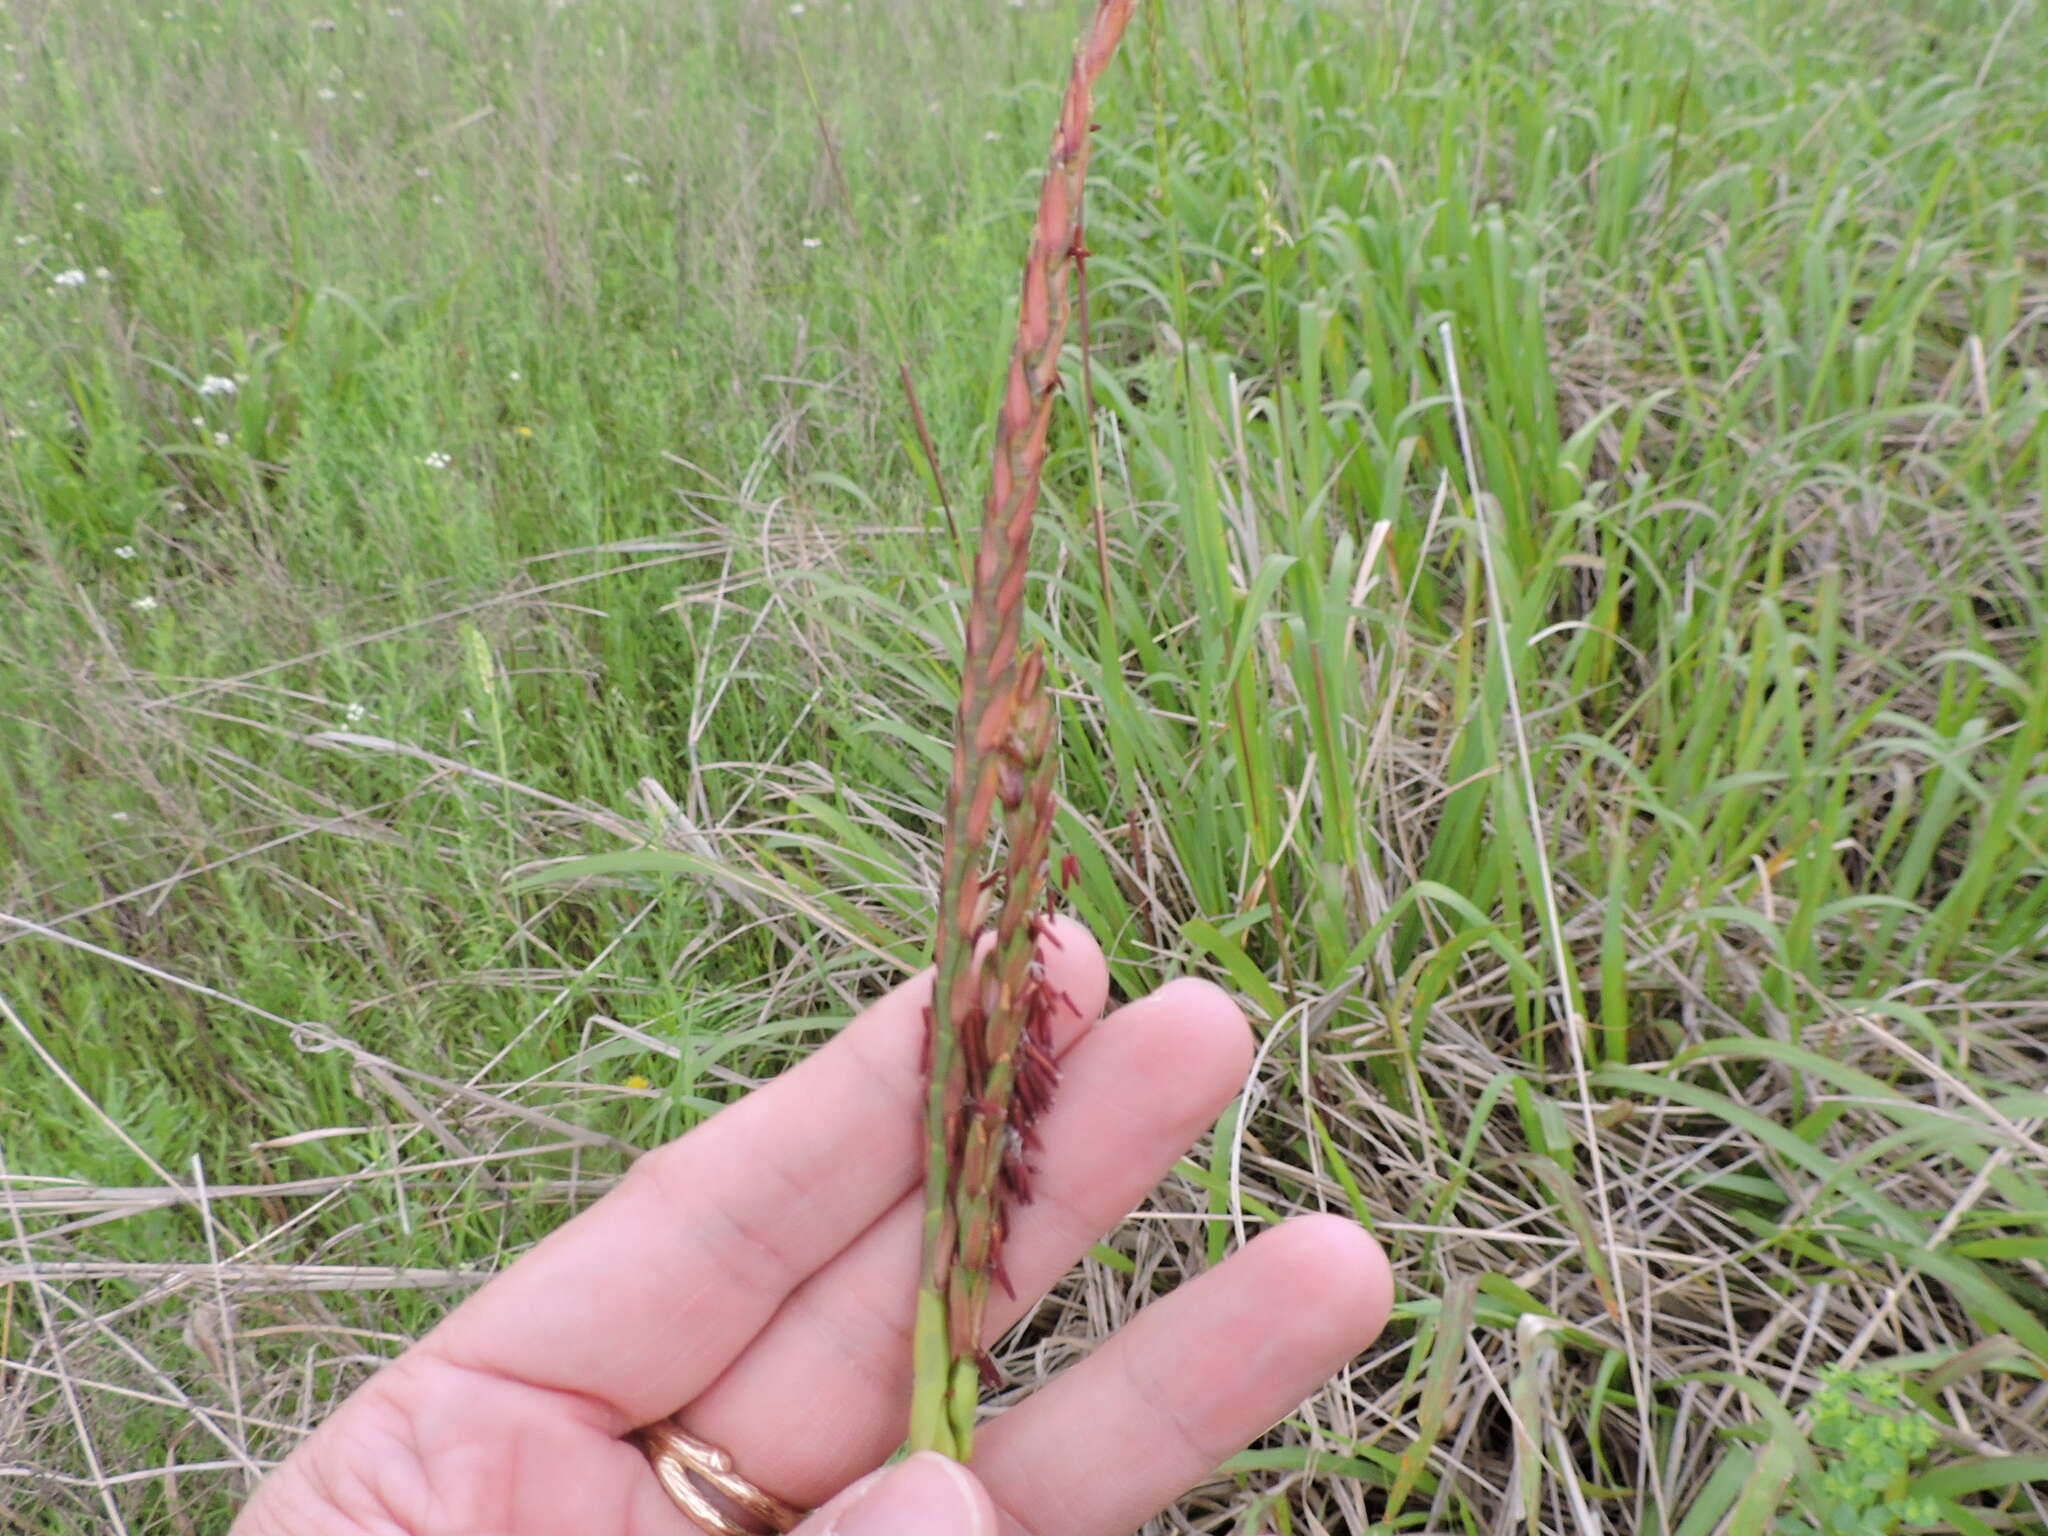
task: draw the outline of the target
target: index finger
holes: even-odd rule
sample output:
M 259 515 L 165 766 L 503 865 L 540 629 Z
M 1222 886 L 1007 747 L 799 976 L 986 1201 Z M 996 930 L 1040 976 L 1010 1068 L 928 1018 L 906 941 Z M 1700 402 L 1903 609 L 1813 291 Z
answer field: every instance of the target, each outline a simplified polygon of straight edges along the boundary
M 807 1060 L 685 1136 L 641 1158 L 616 1188 L 487 1285 L 416 1346 L 419 1353 L 459 1367 L 571 1395 L 592 1405 L 596 1423 L 614 1435 L 663 1416 L 701 1392 L 731 1364 L 792 1291 L 875 1222 L 914 1185 L 922 1170 L 923 1015 L 932 991 L 928 970 L 885 996 Z M 1093 938 L 1076 922 L 1058 918 L 1043 953 L 1051 981 L 1074 1005 L 1056 1011 L 1056 1038 L 1070 1039 L 1098 1017 L 1107 996 L 1106 966 Z

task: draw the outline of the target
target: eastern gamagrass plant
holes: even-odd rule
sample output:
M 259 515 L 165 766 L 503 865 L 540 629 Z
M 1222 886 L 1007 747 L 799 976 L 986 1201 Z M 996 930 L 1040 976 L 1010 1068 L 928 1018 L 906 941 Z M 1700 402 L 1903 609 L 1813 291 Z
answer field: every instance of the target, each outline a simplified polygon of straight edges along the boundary
M 1024 649 L 1021 636 L 1033 517 L 1083 248 L 1082 217 L 1092 89 L 1126 28 L 1136 0 L 1100 0 L 1089 35 L 1075 58 L 1044 180 L 1025 270 L 1015 342 L 996 432 L 993 471 L 969 582 L 961 688 L 945 814 L 933 1001 L 928 1018 L 927 1160 L 921 1277 L 916 1310 L 910 1448 L 969 1458 L 980 1388 L 994 1372 L 981 1340 L 991 1286 L 1008 1286 L 1001 1252 L 1011 1210 L 1028 1199 L 1035 1122 L 1046 1108 L 1058 1075 L 1048 1035 L 1053 1009 L 1063 1004 L 1046 982 L 1041 957 L 1055 770 L 1055 714 L 1041 649 Z M 988 840 L 999 815 L 1005 840 L 1001 866 L 988 875 Z

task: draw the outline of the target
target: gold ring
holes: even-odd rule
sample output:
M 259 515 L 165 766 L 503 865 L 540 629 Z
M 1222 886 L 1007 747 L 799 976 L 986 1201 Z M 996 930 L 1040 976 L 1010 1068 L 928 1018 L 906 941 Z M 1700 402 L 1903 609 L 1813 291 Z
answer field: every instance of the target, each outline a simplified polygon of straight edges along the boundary
M 681 1512 L 715 1536 L 760 1536 L 759 1530 L 736 1519 L 706 1492 L 706 1484 L 746 1515 L 777 1533 L 790 1532 L 807 1513 L 767 1492 L 737 1473 L 728 1452 L 687 1434 L 670 1419 L 637 1430 L 635 1435 L 662 1487 Z

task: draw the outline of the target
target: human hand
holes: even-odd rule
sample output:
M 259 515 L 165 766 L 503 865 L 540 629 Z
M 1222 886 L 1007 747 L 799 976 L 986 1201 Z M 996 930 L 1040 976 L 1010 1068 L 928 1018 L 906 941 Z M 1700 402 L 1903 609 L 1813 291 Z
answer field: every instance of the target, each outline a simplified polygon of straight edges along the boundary
M 815 1513 L 801 1535 L 1124 1536 L 1285 1414 L 1380 1332 L 1392 1287 L 1380 1248 L 1351 1222 L 1312 1216 L 1279 1227 L 1143 1313 L 1081 1363 L 982 1428 L 972 1475 L 937 1457 L 917 1457 L 849 1489 L 901 1444 L 910 1396 L 910 1322 L 919 1262 L 922 1010 L 930 995 L 930 972 L 893 990 L 798 1067 L 637 1163 L 614 1191 L 538 1245 L 354 1394 L 260 1486 L 230 1536 L 691 1536 L 697 1529 L 669 1500 L 627 1432 L 673 1414 L 691 1434 L 726 1449 L 747 1479 Z M 1047 967 L 1081 1017 L 1058 1009 L 1064 1081 L 1041 1130 L 1034 1203 L 1017 1212 L 1005 1253 L 1019 1299 L 992 1299 L 991 1334 L 1007 1328 L 1158 1181 L 1239 1090 L 1249 1065 L 1250 1035 L 1236 1006 L 1209 984 L 1182 979 L 1094 1024 L 1108 992 L 1101 951 L 1079 925 L 1059 920 Z

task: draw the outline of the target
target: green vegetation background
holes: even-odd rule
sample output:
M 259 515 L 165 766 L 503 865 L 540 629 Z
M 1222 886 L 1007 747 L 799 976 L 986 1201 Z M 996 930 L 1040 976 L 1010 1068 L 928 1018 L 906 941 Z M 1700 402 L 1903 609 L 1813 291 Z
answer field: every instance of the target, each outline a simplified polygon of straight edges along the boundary
M 1125 993 L 1191 967 L 1235 987 L 1265 1035 L 1258 1078 L 1159 1205 L 1214 1221 L 1135 1223 L 1034 1326 L 1086 1338 L 1102 1293 L 1140 1300 L 1286 1209 L 1355 1210 L 1394 1252 L 1404 1305 L 1384 1345 L 1181 1512 L 1207 1529 L 1570 1529 L 1729 1530 L 2043 1529 L 2048 1456 L 2048 532 L 2045 20 L 2036 4 L 1494 3 L 1449 7 L 1176 1 L 1148 6 L 1102 96 L 1090 235 L 1095 459 L 1070 367 L 1036 597 L 1064 690 L 1061 844 Z M 927 952 L 957 555 L 895 379 L 909 363 L 958 507 L 978 496 L 1034 179 L 1080 13 L 1071 6 L 411 1 L 402 6 L 77 0 L 0 20 L 0 562 L 0 1141 L 10 1199 L 0 1269 L 0 1511 L 26 1532 L 219 1529 L 248 1453 L 272 1457 L 372 1364 L 623 1167 L 781 1064 Z M 550 860 L 622 855 L 583 882 L 538 881 Z M 1907 1426 L 1875 1446 L 1844 1441 L 1856 1416 Z M 1101 591 L 1090 515 L 1100 496 L 1113 568 Z M 1836 1361 L 1887 1374 L 1822 1390 Z

